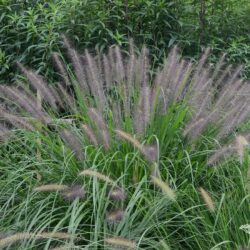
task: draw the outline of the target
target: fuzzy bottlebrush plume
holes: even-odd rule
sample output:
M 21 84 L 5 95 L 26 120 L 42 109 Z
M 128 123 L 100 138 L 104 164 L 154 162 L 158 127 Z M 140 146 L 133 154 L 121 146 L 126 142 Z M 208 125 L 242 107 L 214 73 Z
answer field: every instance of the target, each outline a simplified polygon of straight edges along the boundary
M 12 125 L 17 128 L 25 129 L 33 131 L 35 130 L 35 127 L 26 119 L 17 115 L 12 114 L 6 110 L 2 107 L 0 105 L 0 115 L 4 120 Z
M 88 137 L 90 141 L 94 146 L 98 146 L 98 142 L 95 134 L 93 130 L 88 125 L 84 124 L 82 124 L 81 127 Z
M 10 87 L 6 86 L 0 86 L 0 98 L 4 99 L 3 103 L 7 102 L 12 104 L 15 103 L 17 107 L 21 109 L 21 114 L 25 112 L 28 112 L 31 116 L 40 121 L 44 123 L 47 123 L 50 119 L 48 114 L 37 105 L 36 101 L 34 101 L 34 97 L 17 88 Z
M 76 238 L 76 236 L 63 232 L 44 232 L 38 233 L 24 232 L 20 232 L 22 233 L 17 233 L 7 237 L 0 239 L 0 247 L 1 249 L 5 247 L 9 246 L 19 241 L 27 240 L 33 238 L 37 240 L 42 239 L 48 239 L 52 238 L 59 239 L 69 239 Z
M 112 224 L 119 223 L 124 217 L 124 211 L 120 209 L 116 209 L 116 210 L 109 211 L 106 216 L 106 219 L 108 223 Z
M 115 183 L 111 178 L 103 174 L 102 174 L 95 170 L 87 169 L 79 173 L 80 176 L 85 176 L 96 177 L 96 178 L 104 181 L 110 184 L 113 184 L 114 186 Z
M 56 101 L 57 103 L 57 101 L 55 96 L 51 88 L 49 88 L 48 84 L 42 78 L 40 75 L 38 75 L 34 72 L 25 68 L 22 64 L 18 62 L 17 64 L 25 76 L 26 76 L 30 83 L 32 87 L 39 91 L 49 104 L 55 109 L 57 109 Z
M 151 74 L 152 66 L 149 59 L 150 52 L 144 46 L 140 53 L 135 53 L 132 40 L 130 44 L 129 54 L 125 54 L 118 46 L 110 47 L 107 54 L 97 52 L 96 56 L 86 50 L 82 55 L 73 47 L 67 37 L 63 35 L 63 42 L 66 54 L 71 62 L 73 75 L 67 71 L 68 67 L 64 66 L 61 55 L 53 54 L 53 61 L 63 83 L 50 84 L 35 72 L 18 63 L 19 67 L 29 83 L 19 83 L 17 87 L 0 86 L 0 100 L 15 109 L 8 109 L 9 115 L 0 112 L 0 119 L 8 121 L 15 127 L 26 129 L 31 129 L 34 124 L 25 122 L 29 116 L 47 126 L 53 119 L 59 119 L 66 114 L 79 118 L 73 124 L 79 129 L 83 129 L 84 133 L 88 138 L 88 142 L 96 146 L 103 145 L 105 150 L 110 150 L 114 138 L 112 128 L 115 134 L 131 143 L 151 162 L 157 161 L 158 153 L 156 149 L 151 146 L 142 145 L 134 139 L 134 135 L 142 141 L 156 118 L 164 116 L 177 105 L 185 105 L 188 111 L 183 127 L 183 137 L 187 138 L 186 142 L 195 144 L 209 128 L 213 128 L 215 139 L 222 145 L 227 139 L 228 135 L 232 134 L 243 122 L 250 118 L 250 84 L 239 79 L 242 67 L 226 66 L 225 53 L 214 67 L 208 64 L 210 50 L 206 49 L 197 63 L 181 58 L 177 46 L 172 49 L 162 65 L 153 69 L 155 73 Z M 59 133 L 65 143 L 75 154 L 81 160 L 85 158 L 79 140 L 69 131 L 62 129 Z M 42 98 L 39 106 L 37 102 L 37 92 Z
M 101 139 L 101 143 L 103 144 L 105 149 L 108 150 L 110 147 L 110 137 L 108 129 L 102 116 L 95 108 L 90 108 L 88 113 L 96 127 L 98 128 Z
M 83 149 L 79 140 L 77 136 L 72 132 L 68 129 L 64 129 L 59 132 L 59 133 L 61 137 L 65 143 L 74 153 L 79 160 L 83 160 L 85 158 L 84 154 Z
M 151 176 L 152 182 L 162 190 L 162 191 L 170 200 L 175 201 L 176 199 L 176 195 L 174 190 L 170 188 L 168 184 L 160 179 L 160 178 L 153 176 Z
M 60 192 L 64 199 L 70 201 L 72 201 L 78 198 L 80 199 L 84 199 L 85 197 L 85 191 L 83 187 L 79 185 L 74 185 L 70 186 L 58 184 L 49 184 L 45 185 L 39 186 L 33 189 L 33 191 L 38 192 Z
M 106 244 L 107 244 L 118 249 L 128 249 L 133 250 L 131 249 L 136 249 L 136 242 L 122 237 L 115 237 L 111 238 L 107 238 L 104 240 Z
M 35 193 L 36 192 L 47 192 L 58 191 L 62 191 L 69 188 L 67 185 L 55 184 L 46 184 L 48 185 L 44 185 L 34 188 Z
M 216 208 L 215 205 L 215 204 L 209 193 L 201 187 L 200 186 L 199 190 L 202 198 L 204 202 L 209 210 L 209 211 L 214 212 Z
M 247 135 L 243 136 L 244 135 L 237 135 L 233 141 L 227 145 L 223 147 L 218 149 L 208 158 L 208 162 L 207 162 L 209 166 L 213 166 L 222 161 L 229 158 L 233 155 L 238 155 L 241 163 L 243 162 L 244 154 L 246 149 L 249 144 L 248 141 L 249 139 Z
M 221 148 L 216 150 L 214 154 L 212 154 L 208 159 L 208 163 L 207 161 L 208 166 L 213 166 L 215 165 L 222 160 L 227 159 L 225 158 L 232 156 L 230 155 L 234 154 L 236 149 L 231 145 L 227 146 L 225 146 Z
M 115 130 L 115 132 L 119 137 L 128 141 L 129 142 L 136 148 L 145 156 L 148 161 L 153 163 L 158 160 L 157 159 L 158 156 L 157 147 L 152 145 L 144 145 L 139 142 L 139 141 L 129 134 L 123 131 L 119 130 Z
M 65 66 L 61 59 L 59 54 L 57 53 L 53 53 L 52 56 L 52 58 L 56 68 L 57 68 L 59 74 L 64 82 L 66 86 L 70 86 L 71 85 L 71 81 L 70 81 L 66 68 L 65 70 Z
M 69 57 L 73 65 L 74 70 L 79 86 L 83 93 L 85 93 L 89 94 L 89 87 L 87 82 L 85 73 L 81 58 L 79 54 L 71 45 L 69 41 L 66 36 L 63 35 L 63 41 L 64 45 L 67 50 Z
M 127 199 L 127 195 L 125 191 L 122 189 L 118 187 L 115 187 L 111 189 L 108 194 L 108 198 L 111 200 L 116 201 L 125 201 Z
M 244 136 L 240 135 L 239 134 L 236 138 L 236 148 L 240 158 L 241 163 L 243 161 L 244 155 L 245 150 L 249 143 L 248 142 Z
M 74 185 L 69 187 L 68 187 L 62 190 L 61 193 L 65 200 L 72 201 L 78 198 L 79 199 L 84 199 L 85 197 L 85 191 L 82 186 L 78 185 Z

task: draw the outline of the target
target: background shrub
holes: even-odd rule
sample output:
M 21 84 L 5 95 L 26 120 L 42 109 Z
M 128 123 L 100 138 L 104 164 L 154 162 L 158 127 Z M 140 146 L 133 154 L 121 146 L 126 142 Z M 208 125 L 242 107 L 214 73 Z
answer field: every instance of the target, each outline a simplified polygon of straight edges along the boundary
M 49 56 L 52 50 L 57 51 L 60 45 L 58 37 L 60 33 L 69 33 L 80 48 L 92 48 L 97 47 L 102 50 L 113 43 L 126 47 L 129 37 L 133 37 L 139 47 L 143 44 L 147 45 L 156 63 L 160 62 L 170 46 L 177 43 L 184 51 L 184 55 L 195 57 L 199 56 L 202 46 L 213 47 L 213 54 L 215 58 L 221 53 L 226 51 L 229 55 L 228 60 L 232 63 L 239 62 L 247 64 L 245 78 L 249 73 L 249 35 L 250 19 L 248 14 L 250 9 L 248 0 L 235 1 L 231 0 L 205 1 L 201 0 L 189 1 L 185 0 L 171 1 L 160 0 L 162 1 L 142 0 L 136 1 L 128 0 L 124 1 L 96 0 L 47 1 L 43 0 L 33 1 L 25 1 L 3 0 L 0 4 L 0 61 L 1 65 L 0 74 L 0 83 L 12 81 L 15 77 L 14 63 L 18 60 L 33 66 L 37 70 L 49 75 L 51 70 Z

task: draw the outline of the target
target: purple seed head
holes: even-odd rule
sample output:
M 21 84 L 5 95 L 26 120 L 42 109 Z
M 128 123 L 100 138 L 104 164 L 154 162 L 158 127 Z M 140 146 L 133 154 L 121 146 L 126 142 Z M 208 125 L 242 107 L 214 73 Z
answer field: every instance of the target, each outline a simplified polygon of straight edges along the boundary
M 120 209 L 116 209 L 116 210 L 109 211 L 106 216 L 106 219 L 108 223 L 113 224 L 118 223 L 123 219 L 124 215 L 124 211 Z
M 75 185 L 70 187 L 69 187 L 63 190 L 61 193 L 65 200 L 72 201 L 78 198 L 82 200 L 83 199 L 85 198 L 85 192 L 84 188 L 80 185 Z
M 117 188 L 112 188 L 109 193 L 108 196 L 110 200 L 118 201 L 122 201 L 126 200 L 127 196 L 127 195 L 123 189 L 119 188 L 115 187 Z

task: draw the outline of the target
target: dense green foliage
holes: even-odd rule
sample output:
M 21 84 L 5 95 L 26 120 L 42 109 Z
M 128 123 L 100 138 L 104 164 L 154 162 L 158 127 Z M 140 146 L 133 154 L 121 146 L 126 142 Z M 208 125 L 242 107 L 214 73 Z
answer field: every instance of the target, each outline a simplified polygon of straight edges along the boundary
M 1 82 L 9 82 L 15 78 L 15 61 L 20 60 L 47 74 L 51 71 L 48 65 L 51 51 L 59 50 L 60 42 L 59 33 L 68 33 L 74 38 L 78 46 L 82 48 L 97 48 L 104 49 L 113 44 L 117 44 L 126 47 L 129 37 L 133 37 L 138 46 L 145 43 L 150 48 L 152 56 L 157 63 L 161 60 L 172 44 L 178 44 L 184 51 L 185 55 L 194 57 L 199 55 L 202 46 L 213 48 L 213 62 L 220 53 L 228 53 L 228 59 L 230 63 L 246 63 L 246 75 L 249 74 L 250 39 L 249 34 L 250 21 L 249 14 L 250 8 L 248 0 L 235 1 L 231 0 L 205 1 L 205 6 L 201 7 L 203 1 L 196 0 L 192 1 L 182 0 L 175 1 L 165 0 L 157 1 L 145 0 L 133 1 L 129 0 L 125 1 L 94 0 L 48 1 L 41 0 L 37 1 L 30 1 L 2 0 L 0 4 L 0 70 Z

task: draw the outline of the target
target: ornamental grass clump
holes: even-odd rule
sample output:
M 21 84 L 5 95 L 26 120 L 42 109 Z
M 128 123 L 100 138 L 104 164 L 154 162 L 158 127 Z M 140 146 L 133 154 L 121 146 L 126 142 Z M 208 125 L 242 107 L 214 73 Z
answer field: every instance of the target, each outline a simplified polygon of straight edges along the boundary
M 85 133 L 87 142 L 95 146 L 102 145 L 107 152 L 114 145 L 117 139 L 121 138 L 129 141 L 150 161 L 157 161 L 158 154 L 152 145 L 141 144 L 138 140 L 145 140 L 148 132 L 156 133 L 158 119 L 165 117 L 179 106 L 188 108 L 183 115 L 184 123 L 182 129 L 183 138 L 187 138 L 186 142 L 194 144 L 201 138 L 208 129 L 213 132 L 213 138 L 223 144 L 227 139 L 250 115 L 249 104 L 249 85 L 238 78 L 242 67 L 234 69 L 224 66 L 224 55 L 213 68 L 207 64 L 210 49 L 206 50 L 199 61 L 195 63 L 181 58 L 176 47 L 171 50 L 163 65 L 154 70 L 154 74 L 150 73 L 152 69 L 150 65 L 149 52 L 144 46 L 140 54 L 136 54 L 131 41 L 129 55 L 125 55 L 117 45 L 110 48 L 107 54 L 98 53 L 96 57 L 87 50 L 82 54 L 78 53 L 73 47 L 67 38 L 63 36 L 64 47 L 72 64 L 72 73 L 67 70 L 59 54 L 53 54 L 53 61 L 59 73 L 60 82 L 50 84 L 35 72 L 27 68 L 19 62 L 17 64 L 28 81 L 28 84 L 18 81 L 18 87 L 0 86 L 0 96 L 8 110 L 1 109 L 1 120 L 8 123 L 11 128 L 34 130 L 40 124 L 47 127 L 60 119 L 63 121 L 56 126 L 59 135 L 80 161 L 84 158 L 82 147 L 69 128 L 59 128 L 64 125 L 63 120 L 67 117 L 71 117 L 75 126 Z M 39 100 L 38 96 L 42 97 L 39 104 Z
M 225 54 L 216 65 L 208 64 L 209 49 L 205 50 L 199 61 L 195 62 L 182 58 L 177 47 L 173 47 L 163 64 L 154 69 L 150 62 L 150 53 L 145 46 L 140 52 L 136 51 L 131 40 L 128 54 L 117 46 L 110 47 L 106 53 L 85 51 L 81 54 L 73 47 L 67 37 L 63 36 L 63 45 L 62 54 L 57 53 L 52 55 L 54 65 L 58 72 L 55 82 L 48 81 L 18 61 L 17 65 L 24 76 L 14 86 L 0 85 L 0 139 L 3 152 L 0 159 L 0 174 L 0 190 L 2 194 L 0 201 L 0 230 L 4 232 L 8 229 L 12 231 L 34 232 L 32 236 L 28 233 L 18 234 L 17 241 L 22 235 L 22 247 L 31 247 L 48 249 L 70 247 L 94 249 L 214 249 L 218 246 L 228 243 L 230 249 L 247 244 L 247 240 L 236 232 L 230 223 L 247 224 L 247 216 L 239 216 L 239 211 L 248 210 L 245 170 L 248 166 L 247 148 L 250 137 L 243 125 L 250 117 L 249 100 L 250 85 L 239 78 L 242 67 L 234 68 L 225 64 Z M 72 235 L 80 233 L 85 236 L 75 243 L 71 238 L 65 238 L 69 241 L 54 244 L 50 238 L 45 244 L 36 241 L 35 232 L 55 231 L 61 229 Z M 7 238 L 1 243 L 8 247 L 12 244 L 12 238 Z M 63 58 L 64 51 L 70 63 L 66 65 Z M 221 162 L 221 167 L 213 168 L 207 166 L 218 166 Z M 235 159 L 238 154 L 240 165 Z M 226 164 L 231 160 L 232 167 Z M 196 194 L 198 189 L 201 197 Z

